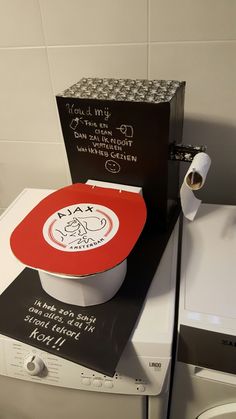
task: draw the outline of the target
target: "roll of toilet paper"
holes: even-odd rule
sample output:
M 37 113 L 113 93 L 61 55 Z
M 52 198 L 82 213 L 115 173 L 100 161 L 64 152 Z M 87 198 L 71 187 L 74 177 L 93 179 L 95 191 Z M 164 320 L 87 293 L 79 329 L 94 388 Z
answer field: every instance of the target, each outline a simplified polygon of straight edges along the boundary
M 194 219 L 197 212 L 202 201 L 195 197 L 193 191 L 201 189 L 204 185 L 207 174 L 210 167 L 211 161 L 210 157 L 206 153 L 202 152 L 196 155 L 193 160 L 186 174 L 182 185 L 180 191 L 180 196 L 182 209 L 185 216 L 187 218 L 190 220 Z

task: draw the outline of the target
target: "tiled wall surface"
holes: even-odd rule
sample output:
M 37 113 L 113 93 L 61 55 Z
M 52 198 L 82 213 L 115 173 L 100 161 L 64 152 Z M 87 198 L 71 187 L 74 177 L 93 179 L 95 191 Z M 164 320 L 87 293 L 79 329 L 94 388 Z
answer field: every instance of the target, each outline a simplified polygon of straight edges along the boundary
M 184 143 L 206 144 L 213 161 L 205 188 L 200 194 L 203 201 L 217 203 L 236 203 L 236 167 L 235 163 L 236 143 L 236 0 L 119 0 L 86 0 L 0 0 L 0 202 L 0 208 L 5 208 L 24 187 L 58 188 L 70 183 L 70 178 L 54 95 L 68 87 L 82 77 L 155 78 L 186 80 L 186 95 L 184 137 Z

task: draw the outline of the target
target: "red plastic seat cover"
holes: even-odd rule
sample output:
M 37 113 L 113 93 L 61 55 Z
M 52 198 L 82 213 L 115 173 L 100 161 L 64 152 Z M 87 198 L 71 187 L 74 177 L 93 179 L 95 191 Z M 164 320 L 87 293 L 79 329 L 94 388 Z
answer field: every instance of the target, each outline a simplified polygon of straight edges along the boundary
M 146 219 L 146 207 L 141 194 L 77 183 L 54 192 L 41 201 L 23 220 L 12 233 L 10 242 L 12 250 L 16 257 L 26 265 L 34 268 L 65 275 L 90 275 L 110 269 L 120 263 L 128 256 L 136 242 L 144 226 Z

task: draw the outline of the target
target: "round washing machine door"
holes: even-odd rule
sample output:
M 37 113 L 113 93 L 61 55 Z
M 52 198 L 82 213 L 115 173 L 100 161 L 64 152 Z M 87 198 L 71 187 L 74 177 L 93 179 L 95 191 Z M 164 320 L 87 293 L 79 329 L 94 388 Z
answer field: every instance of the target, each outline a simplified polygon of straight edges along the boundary
M 235 419 L 236 417 L 236 403 L 228 403 L 230 404 L 221 405 L 210 409 L 199 415 L 196 419 Z

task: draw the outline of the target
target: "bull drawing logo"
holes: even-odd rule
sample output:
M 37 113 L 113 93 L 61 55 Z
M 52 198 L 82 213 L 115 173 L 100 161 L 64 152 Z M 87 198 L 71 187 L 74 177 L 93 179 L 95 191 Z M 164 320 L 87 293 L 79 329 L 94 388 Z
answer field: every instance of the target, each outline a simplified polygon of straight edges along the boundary
M 75 217 L 70 221 L 67 222 L 64 228 L 60 230 L 56 228 L 56 230 L 60 235 L 62 243 L 68 245 L 75 243 L 79 244 L 83 243 L 87 244 L 90 242 L 95 242 L 95 238 L 93 238 L 93 232 L 97 232 L 105 228 L 107 222 L 105 218 L 100 219 L 99 217 L 93 216 L 88 217 Z

